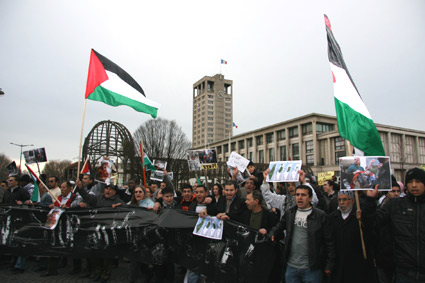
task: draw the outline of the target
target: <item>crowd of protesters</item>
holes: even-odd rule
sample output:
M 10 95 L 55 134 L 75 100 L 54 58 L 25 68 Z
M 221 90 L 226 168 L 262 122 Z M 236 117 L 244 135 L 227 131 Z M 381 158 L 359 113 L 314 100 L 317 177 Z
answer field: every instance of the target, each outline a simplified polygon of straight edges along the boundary
M 247 168 L 252 177 L 238 186 L 229 171 L 229 180 L 222 184 L 217 183 L 209 187 L 202 183 L 182 184 L 176 189 L 164 170 L 164 182 L 153 183 L 145 187 L 135 180 L 129 180 L 125 186 L 119 187 L 96 180 L 89 174 L 83 175 L 79 181 L 65 180 L 61 182 L 57 177 L 41 175 L 42 183 L 38 184 L 40 196 L 39 202 L 30 201 L 35 188 L 29 175 L 11 176 L 0 183 L 0 203 L 11 205 L 35 205 L 47 208 L 59 207 L 64 208 L 116 207 L 139 206 L 158 214 L 167 209 L 180 209 L 197 213 L 202 217 L 209 215 L 225 221 L 230 220 L 242 223 L 258 231 L 259 236 L 266 237 L 276 247 L 275 260 L 268 282 L 383 282 L 425 282 L 425 171 L 415 168 L 408 170 L 403 183 L 392 178 L 392 189 L 387 192 L 380 192 L 378 186 L 373 190 L 358 191 L 360 201 L 356 202 L 353 191 L 341 190 L 335 179 L 326 181 L 319 187 L 310 175 L 301 170 L 298 183 L 266 183 L 269 171 L 259 172 L 251 161 Z M 163 265 L 146 265 L 132 258 L 126 258 L 130 263 L 128 282 L 136 282 L 142 272 L 146 282 L 174 282 L 175 264 L 170 261 Z M 102 258 L 72 259 L 73 272 L 97 281 L 108 282 L 114 265 L 118 264 L 116 258 Z M 38 271 L 45 271 L 40 276 L 54 276 L 58 274 L 58 268 L 66 264 L 66 258 L 52 258 L 40 258 Z M 27 258 L 23 256 L 12 257 L 10 271 L 17 273 L 24 272 Z M 205 276 L 188 269 L 185 280 L 189 282 L 211 282 Z

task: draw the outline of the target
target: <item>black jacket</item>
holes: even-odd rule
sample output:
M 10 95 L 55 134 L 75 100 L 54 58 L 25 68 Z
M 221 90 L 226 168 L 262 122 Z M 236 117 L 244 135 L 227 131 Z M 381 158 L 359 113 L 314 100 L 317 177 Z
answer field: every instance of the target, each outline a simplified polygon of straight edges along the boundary
M 76 188 L 76 192 L 80 193 L 80 194 L 85 202 L 89 205 L 95 207 L 110 207 L 114 204 L 120 203 L 125 206 L 125 203 L 121 200 L 117 194 L 110 198 L 105 198 L 103 194 L 99 195 L 89 194 L 86 190 Z
M 377 209 L 374 218 L 375 226 L 377 226 L 389 224 L 392 234 L 394 260 L 399 273 L 403 273 L 409 277 L 425 281 L 425 193 L 418 197 L 408 194 L 402 198 L 391 198 L 381 209 Z M 376 209 L 376 203 L 375 199 L 367 197 L 367 204 L 369 208 Z
M 277 224 L 280 215 L 277 215 L 264 208 L 263 209 L 261 224 L 261 228 L 259 229 L 263 228 L 267 230 L 268 232 Z M 250 220 L 252 212 L 252 211 L 248 209 L 242 216 L 241 220 L 241 224 L 242 223 L 248 226 L 250 225 Z
M 245 199 L 243 199 L 237 196 L 236 195 L 230 206 L 229 211 L 230 212 L 226 214 L 231 218 L 229 219 L 236 221 L 241 222 L 242 218 L 242 215 L 248 210 L 246 205 L 245 203 Z M 226 197 L 222 197 L 224 198 L 220 198 L 216 205 L 212 205 L 207 207 L 207 213 L 210 215 L 215 216 L 219 213 L 225 213 L 226 207 L 226 201 L 227 201 Z M 215 198 L 213 198 L 213 203 L 215 203 Z
M 311 213 L 307 218 L 308 247 L 309 251 L 309 267 L 311 270 L 318 269 L 323 269 L 332 270 L 335 264 L 335 251 L 334 240 L 332 236 L 332 231 L 330 226 L 328 217 L 324 211 L 313 207 Z M 284 259 L 287 261 L 289 259 L 291 242 L 293 235 L 294 224 L 297 207 L 296 205 L 287 210 L 277 225 L 271 230 L 270 235 L 277 237 L 275 240 L 276 241 L 283 237 L 283 230 L 286 230 Z
M 3 202 L 12 205 L 17 205 L 16 201 L 18 201 L 25 202 L 25 201 L 30 199 L 30 195 L 27 190 L 22 188 L 23 187 L 17 186 L 13 191 L 13 193 L 9 187 L 5 193 Z

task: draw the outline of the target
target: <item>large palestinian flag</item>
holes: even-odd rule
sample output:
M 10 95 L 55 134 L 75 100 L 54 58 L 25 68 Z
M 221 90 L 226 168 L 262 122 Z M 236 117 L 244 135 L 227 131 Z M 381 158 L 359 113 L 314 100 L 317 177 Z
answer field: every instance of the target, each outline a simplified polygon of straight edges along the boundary
M 87 83 L 85 98 L 92 100 L 99 101 L 114 107 L 122 105 L 126 105 L 139 112 L 143 112 L 149 114 L 155 119 L 157 116 L 157 112 L 160 107 L 159 103 L 147 99 L 143 90 L 137 82 L 125 71 L 117 65 L 93 49 L 92 48 L 91 52 L 89 69 Z
M 328 43 L 328 55 L 333 76 L 334 94 L 335 105 L 338 125 L 340 135 L 349 141 L 356 148 L 364 152 L 365 156 L 383 156 L 385 153 L 379 134 L 373 121 L 350 75 L 347 67 L 344 61 L 341 50 L 332 32 L 330 22 L 325 14 L 325 21 Z

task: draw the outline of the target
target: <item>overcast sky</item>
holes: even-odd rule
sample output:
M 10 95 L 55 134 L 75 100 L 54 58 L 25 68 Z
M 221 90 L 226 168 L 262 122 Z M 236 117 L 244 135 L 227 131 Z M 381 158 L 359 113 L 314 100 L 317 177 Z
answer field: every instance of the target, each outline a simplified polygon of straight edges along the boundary
M 425 131 L 425 92 L 425 0 L 287 1 L 198 1 L 94 1 L 84 0 L 62 1 L 0 0 L 0 31 L 1 41 L 0 64 L 0 86 L 6 94 L 0 98 L 1 135 L 0 150 L 13 159 L 19 159 L 20 148 L 9 143 L 34 144 L 34 148 L 45 147 L 48 159 L 77 159 L 84 98 L 90 52 L 93 48 L 126 70 L 143 88 L 148 98 L 162 104 L 158 117 L 176 120 L 191 141 L 192 114 L 192 85 L 205 75 L 214 75 L 220 71 L 220 58 L 229 62 L 221 68 L 225 78 L 233 80 L 234 90 L 234 122 L 239 126 L 234 135 L 314 112 L 335 115 L 332 80 L 327 54 L 327 43 L 323 14 L 327 14 L 349 70 L 374 121 L 380 123 Z M 111 120 L 124 124 L 132 134 L 149 116 L 124 106 L 114 108 L 101 103 L 88 100 L 84 126 L 84 137 L 98 121 Z

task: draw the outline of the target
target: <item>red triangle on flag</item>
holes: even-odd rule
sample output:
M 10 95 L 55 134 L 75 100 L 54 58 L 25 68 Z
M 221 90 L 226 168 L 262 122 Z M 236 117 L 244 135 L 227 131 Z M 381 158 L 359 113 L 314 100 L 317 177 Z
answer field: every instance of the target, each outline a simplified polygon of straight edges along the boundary
M 109 79 L 107 75 L 104 67 L 96 55 L 93 49 L 92 48 L 91 52 L 89 68 L 85 97 L 87 100 L 87 98 L 100 84 Z

